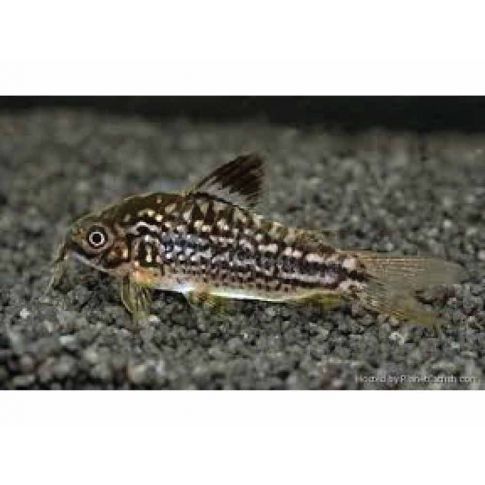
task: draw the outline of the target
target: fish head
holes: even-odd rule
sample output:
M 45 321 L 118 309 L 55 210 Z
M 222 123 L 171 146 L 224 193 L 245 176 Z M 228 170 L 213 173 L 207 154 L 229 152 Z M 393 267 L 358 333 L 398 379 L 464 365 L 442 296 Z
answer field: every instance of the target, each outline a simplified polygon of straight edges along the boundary
M 68 230 L 63 242 L 60 246 L 56 257 L 55 264 L 62 264 L 69 256 L 101 271 L 118 275 L 128 261 L 129 252 L 125 235 L 115 228 L 115 222 L 110 216 L 109 212 L 101 212 L 86 215 L 74 221 Z

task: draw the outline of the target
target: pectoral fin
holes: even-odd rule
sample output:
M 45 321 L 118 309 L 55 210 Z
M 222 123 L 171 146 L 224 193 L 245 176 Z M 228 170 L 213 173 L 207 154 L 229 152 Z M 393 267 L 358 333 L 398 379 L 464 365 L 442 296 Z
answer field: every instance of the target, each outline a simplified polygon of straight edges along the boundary
M 126 308 L 132 315 L 134 321 L 138 322 L 149 316 L 149 309 L 151 302 L 151 290 L 148 288 L 140 285 L 135 282 L 129 277 L 125 277 L 122 281 L 121 286 L 121 298 L 123 303 Z

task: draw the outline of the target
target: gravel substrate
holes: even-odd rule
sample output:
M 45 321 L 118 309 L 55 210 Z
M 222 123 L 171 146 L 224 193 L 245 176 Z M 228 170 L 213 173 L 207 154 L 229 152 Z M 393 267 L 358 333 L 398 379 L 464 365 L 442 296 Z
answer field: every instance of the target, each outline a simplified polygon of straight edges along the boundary
M 302 129 L 252 122 L 232 124 L 198 123 L 182 120 L 158 123 L 86 112 L 40 110 L 25 114 L 0 114 L 0 387 L 70 389 L 92 388 L 227 389 L 438 389 L 476 389 L 485 387 L 485 270 L 485 135 L 438 134 L 426 136 L 375 130 L 350 136 L 329 132 L 322 126 Z M 268 159 L 268 192 L 259 212 L 283 222 L 313 229 L 338 228 L 341 247 L 440 256 L 464 265 L 469 275 L 466 282 L 426 292 L 425 301 L 442 312 L 446 321 L 441 333 L 414 325 L 398 326 L 387 318 L 366 311 L 356 304 L 325 312 L 318 308 L 235 301 L 226 315 L 191 309 L 180 295 L 157 292 L 150 322 L 137 331 L 132 328 L 112 279 L 72 261 L 60 288 L 42 296 L 50 276 L 50 260 L 63 233 L 74 217 L 133 193 L 179 189 L 223 162 L 248 151 L 261 152 Z

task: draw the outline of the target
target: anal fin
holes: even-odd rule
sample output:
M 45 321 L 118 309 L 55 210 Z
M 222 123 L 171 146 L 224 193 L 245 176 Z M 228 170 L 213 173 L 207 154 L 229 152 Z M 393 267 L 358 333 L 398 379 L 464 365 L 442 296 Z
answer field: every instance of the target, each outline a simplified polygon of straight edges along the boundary
M 332 294 L 326 293 L 316 292 L 309 295 L 294 299 L 295 300 L 290 300 L 292 303 L 316 305 L 327 311 L 335 309 L 341 306 L 343 299 L 341 295 L 337 294 Z

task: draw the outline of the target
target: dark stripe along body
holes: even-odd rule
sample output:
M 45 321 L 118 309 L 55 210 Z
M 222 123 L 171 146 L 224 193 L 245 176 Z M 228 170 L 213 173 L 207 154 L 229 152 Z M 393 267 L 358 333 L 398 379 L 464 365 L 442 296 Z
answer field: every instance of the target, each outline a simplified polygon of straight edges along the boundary
M 170 286 L 207 286 L 215 288 L 238 289 L 243 296 L 246 291 L 249 297 L 258 296 L 262 299 L 287 299 L 312 290 L 329 290 L 358 288 L 365 277 L 364 268 L 359 268 L 356 258 L 337 251 L 332 247 L 312 237 L 310 232 L 287 227 L 276 222 L 269 221 L 245 209 L 204 194 L 150 194 L 130 198 L 110 211 L 111 224 L 120 236 L 124 235 L 126 242 L 125 258 L 119 257 L 124 252 L 114 247 L 118 257 L 106 255 L 105 266 L 115 269 L 118 264 L 130 262 L 142 268 L 150 268 L 160 272 L 160 287 L 166 289 Z

